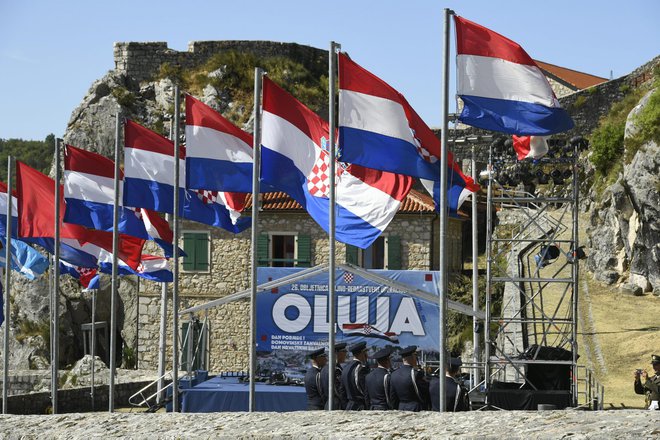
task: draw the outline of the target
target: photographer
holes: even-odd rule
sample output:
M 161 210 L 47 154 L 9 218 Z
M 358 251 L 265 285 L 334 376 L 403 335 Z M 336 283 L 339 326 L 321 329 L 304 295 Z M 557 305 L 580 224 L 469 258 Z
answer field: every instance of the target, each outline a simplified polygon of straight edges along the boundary
M 652 355 L 651 363 L 655 374 L 649 377 L 647 370 L 636 370 L 634 374 L 634 389 L 636 394 L 645 394 L 646 396 L 645 407 L 651 410 L 656 410 L 660 409 L 659 405 L 660 395 L 660 355 Z

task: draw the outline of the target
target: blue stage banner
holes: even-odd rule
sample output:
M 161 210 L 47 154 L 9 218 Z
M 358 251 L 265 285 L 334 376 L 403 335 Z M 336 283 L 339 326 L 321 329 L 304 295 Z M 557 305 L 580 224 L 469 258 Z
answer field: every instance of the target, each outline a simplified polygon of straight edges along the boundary
M 363 340 L 367 342 L 370 354 L 388 345 L 395 349 L 415 345 L 430 355 L 436 354 L 439 343 L 438 304 L 414 298 L 401 291 L 367 280 L 354 273 L 337 271 L 336 287 L 337 324 L 336 341 L 351 344 Z M 319 347 L 327 347 L 328 335 L 328 273 L 323 273 L 257 295 L 257 349 L 259 353 L 261 367 L 267 370 L 281 370 L 285 365 L 304 364 L 305 354 Z M 375 270 L 371 272 L 438 296 L 438 273 L 431 271 L 409 271 Z M 299 272 L 303 268 L 258 268 L 258 285 Z

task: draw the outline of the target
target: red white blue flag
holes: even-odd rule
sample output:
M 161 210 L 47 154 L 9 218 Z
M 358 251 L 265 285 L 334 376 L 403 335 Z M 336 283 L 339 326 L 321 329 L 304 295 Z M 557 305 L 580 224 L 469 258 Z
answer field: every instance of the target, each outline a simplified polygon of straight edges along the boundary
M 158 134 L 132 121 L 127 121 L 125 125 L 125 153 L 124 206 L 144 208 L 159 212 L 173 213 L 174 177 L 174 149 L 173 142 Z M 246 194 L 214 191 L 210 190 L 186 190 L 184 186 L 185 182 L 185 150 L 182 146 L 179 153 L 180 157 L 179 165 L 180 177 L 179 197 L 181 217 L 190 220 L 222 228 L 234 233 L 239 233 L 250 226 L 250 219 L 239 217 L 245 205 Z
M 385 82 L 350 59 L 346 54 L 339 53 L 339 144 L 341 161 L 381 170 L 408 175 L 420 178 L 438 206 L 440 193 L 440 141 L 436 135 L 419 116 L 402 95 Z M 448 159 L 448 204 L 450 212 L 455 212 L 468 195 L 479 190 L 479 186 L 469 177 L 464 175 L 450 153 Z
M 264 182 L 288 194 L 304 207 L 320 226 L 328 232 L 329 193 L 330 189 L 329 156 L 329 134 L 327 122 L 322 119 L 265 76 L 263 82 L 262 161 L 261 177 Z M 336 169 L 336 202 L 337 206 L 336 227 L 336 240 L 363 248 L 370 246 L 388 225 L 412 186 L 412 177 L 370 169 L 357 165 L 345 167 L 338 163 Z
M 542 71 L 519 44 L 493 31 L 459 16 L 454 16 L 457 39 L 457 65 L 458 87 L 457 93 L 463 101 L 464 107 L 459 118 L 461 122 L 479 128 L 519 135 L 548 135 L 565 131 L 571 129 L 574 124 L 567 112 L 561 107 L 551 87 Z
M 210 107 L 190 95 L 186 95 L 186 169 L 187 189 L 198 189 L 252 193 L 253 136 L 237 127 Z

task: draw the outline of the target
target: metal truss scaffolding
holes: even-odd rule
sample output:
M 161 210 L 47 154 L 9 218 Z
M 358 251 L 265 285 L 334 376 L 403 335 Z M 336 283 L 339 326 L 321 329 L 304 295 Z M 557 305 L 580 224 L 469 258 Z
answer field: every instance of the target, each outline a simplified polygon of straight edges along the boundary
M 577 164 L 578 150 L 581 144 L 577 141 L 552 140 L 555 153 L 534 162 L 517 162 L 497 156 L 498 141 L 491 143 L 487 176 L 488 181 L 487 228 L 487 274 L 486 325 L 485 370 L 486 404 L 490 405 L 489 391 L 498 388 L 518 388 L 537 391 L 553 389 L 565 392 L 570 406 L 577 407 L 577 341 L 578 261 L 583 255 L 578 243 L 578 193 L 579 177 Z M 550 369 L 556 372 L 557 382 L 549 388 L 547 374 L 538 374 Z M 493 297 L 497 285 L 505 287 L 501 302 Z M 506 225 L 494 215 L 493 209 L 508 217 Z M 501 224 L 497 236 L 493 232 L 497 221 Z M 542 187 L 544 195 L 538 195 L 536 189 Z

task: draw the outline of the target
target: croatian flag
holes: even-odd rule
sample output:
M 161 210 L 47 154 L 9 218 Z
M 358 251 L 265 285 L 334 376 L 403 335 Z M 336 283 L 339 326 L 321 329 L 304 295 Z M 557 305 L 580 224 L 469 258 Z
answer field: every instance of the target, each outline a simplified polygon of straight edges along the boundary
M 366 70 L 350 59 L 347 55 L 339 53 L 340 90 L 339 95 L 339 142 L 342 161 L 382 170 L 404 174 L 420 178 L 426 189 L 433 197 L 437 208 L 439 204 L 440 188 L 440 161 L 441 147 L 440 140 L 419 116 L 402 95 L 382 80 Z M 451 212 L 455 212 L 469 194 L 479 191 L 479 186 L 469 177 L 463 174 L 450 152 L 448 158 L 448 205 Z
M 519 135 L 549 135 L 571 129 L 575 125 L 566 111 L 562 109 L 551 87 L 542 71 L 520 45 L 497 33 L 480 25 L 458 16 L 454 16 L 457 38 L 457 58 L 458 94 L 465 105 L 459 118 L 461 122 L 479 128 Z
M 173 213 L 174 173 L 174 143 L 130 120 L 125 123 L 125 161 L 124 206 L 140 207 L 160 212 Z M 180 210 L 182 218 L 222 228 L 237 234 L 250 226 L 250 218 L 240 218 L 240 213 L 244 207 L 247 194 L 227 193 L 210 190 L 185 190 L 185 148 L 180 148 L 180 179 Z
M 73 265 L 64 261 L 60 261 L 60 273 L 69 275 L 79 280 L 83 288 L 88 289 L 100 289 L 100 276 L 97 268 L 93 268 L 81 267 Z
M 361 337 L 369 337 L 387 340 L 387 341 L 395 343 L 400 342 L 395 332 L 384 332 L 367 323 L 343 323 L 342 329 L 346 337 L 356 336 Z
M 474 182 L 472 178 L 464 175 L 458 163 L 453 160 L 453 155 L 450 151 L 448 157 L 447 186 L 447 207 L 450 214 L 456 214 L 463 203 L 470 195 L 474 195 L 480 190 L 480 186 Z M 439 212 L 440 198 L 440 180 L 435 180 L 419 179 L 426 190 L 432 195 L 434 202 L 436 211 Z
M 0 236 L 6 237 L 7 207 L 7 186 L 5 182 L 0 182 Z M 17 205 L 17 200 L 13 191 L 12 193 L 12 237 L 17 237 L 17 218 L 18 214 Z
M 79 224 L 88 228 L 111 232 L 113 228 L 114 196 L 114 161 L 96 153 L 80 149 L 67 145 L 65 149 L 64 194 L 66 205 L 64 222 Z M 165 251 L 165 256 L 171 256 L 173 251 L 172 240 L 173 235 L 168 223 L 155 212 L 144 209 L 135 209 L 120 207 L 118 230 L 122 233 L 147 240 L 151 239 L 156 241 Z M 120 171 L 120 204 L 123 182 L 123 172 Z
M 263 82 L 262 159 L 261 177 L 263 181 L 285 192 L 302 205 L 322 228 L 328 232 L 329 190 L 329 139 L 328 124 L 265 76 Z M 338 165 L 336 169 L 337 179 L 336 196 L 337 206 L 336 231 L 337 240 L 363 248 L 370 246 L 388 225 L 398 210 L 401 202 L 407 195 L 412 185 L 412 178 L 353 165 L 345 169 Z
M 19 228 L 18 235 L 22 240 L 42 245 L 52 254 L 54 248 L 55 224 L 54 212 L 55 204 L 55 182 L 43 174 L 18 161 L 16 163 L 17 177 L 18 223 Z M 61 225 L 60 238 L 65 239 L 73 239 L 80 243 L 90 243 L 112 252 L 113 246 L 113 233 L 104 231 L 91 230 L 79 225 L 63 222 L 65 208 L 64 197 L 60 191 L 60 219 Z M 120 258 L 132 267 L 137 268 L 144 243 L 144 240 L 120 233 L 118 254 Z
M 186 96 L 186 168 L 187 188 L 221 191 L 229 191 L 249 193 L 252 189 L 253 137 L 233 124 L 207 105 L 189 95 Z
M 547 142 L 547 137 L 543 136 L 516 136 L 512 136 L 513 146 L 519 161 L 529 158 L 536 160 L 540 159 L 548 153 L 549 149 Z
M 142 255 L 141 263 L 136 270 L 132 269 L 123 262 L 118 260 L 119 265 L 118 272 L 120 276 L 133 275 L 149 280 L 159 282 L 173 282 L 173 275 L 169 268 L 168 260 L 161 257 L 150 255 Z M 112 274 L 112 254 L 107 252 L 102 252 L 99 258 L 99 268 L 101 273 Z

